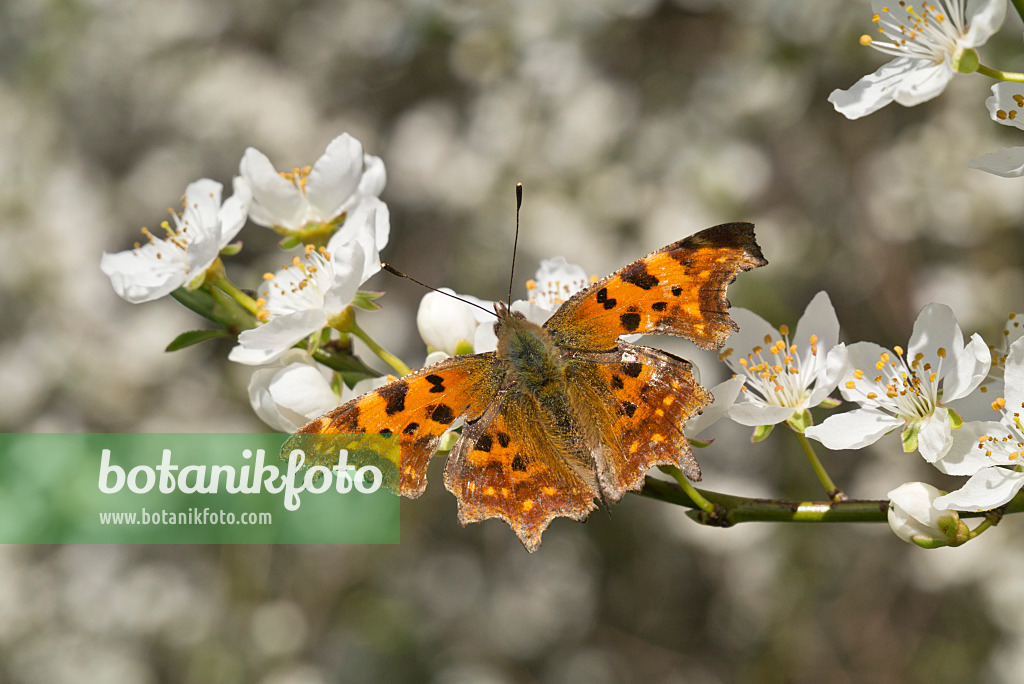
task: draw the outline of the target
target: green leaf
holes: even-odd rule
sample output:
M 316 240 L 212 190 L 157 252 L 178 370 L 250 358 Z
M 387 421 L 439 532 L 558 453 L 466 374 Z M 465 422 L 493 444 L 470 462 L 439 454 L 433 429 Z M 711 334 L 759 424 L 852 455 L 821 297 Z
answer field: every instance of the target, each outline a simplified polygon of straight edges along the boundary
M 237 255 L 241 250 L 243 245 L 244 244 L 240 241 L 234 243 L 230 243 L 221 249 L 220 254 L 222 256 L 232 256 Z
M 200 343 L 207 340 L 228 337 L 234 337 L 226 331 L 217 329 L 205 330 L 187 331 L 177 336 L 164 350 L 170 352 L 177 351 Z
M 952 429 L 956 430 L 961 428 L 963 424 L 963 419 L 958 412 L 951 408 L 946 407 L 948 412 L 950 422 Z
M 758 443 L 767 438 L 774 428 L 774 425 L 763 425 L 755 428 L 755 429 L 751 438 L 752 443 Z
M 696 448 L 705 448 L 711 445 L 714 440 L 709 441 L 705 441 L 694 439 L 688 439 L 689 443 Z

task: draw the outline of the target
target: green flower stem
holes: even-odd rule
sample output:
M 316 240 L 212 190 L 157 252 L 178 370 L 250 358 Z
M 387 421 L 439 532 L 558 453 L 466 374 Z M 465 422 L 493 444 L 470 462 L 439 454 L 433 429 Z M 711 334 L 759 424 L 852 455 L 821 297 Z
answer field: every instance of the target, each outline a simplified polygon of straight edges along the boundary
M 207 282 L 226 293 L 254 316 L 258 316 L 258 308 L 255 300 L 236 286 L 224 275 L 223 276 L 222 270 L 213 277 L 207 277 Z
M 717 515 L 718 511 L 715 505 L 704 497 L 701 494 L 690 482 L 682 472 L 676 466 L 659 466 L 659 470 L 671 476 L 678 484 L 685 496 L 693 503 L 695 507 L 707 514 L 713 516 Z
M 888 500 L 850 500 L 827 502 L 804 502 L 747 498 L 703 490 L 696 490 L 703 500 L 713 503 L 718 507 L 718 514 L 713 521 L 697 515 L 698 522 L 726 527 L 742 522 L 761 521 L 790 522 L 881 522 L 887 520 Z M 648 476 L 640 495 L 704 511 L 686 492 L 671 483 Z
M 848 498 L 833 482 L 821 463 L 807 437 L 801 432 L 794 432 L 802 447 L 811 465 L 822 484 L 825 488 L 827 494 L 833 502 L 844 501 Z
M 648 476 L 639 495 L 657 500 L 699 510 L 690 513 L 697 521 L 709 525 L 726 527 L 743 522 L 798 522 L 809 523 L 866 522 L 887 522 L 889 502 L 885 500 L 847 500 L 826 502 L 778 500 L 742 497 L 692 488 L 703 503 L 699 504 L 682 488 L 674 483 Z M 962 518 L 987 517 L 971 536 L 978 534 L 981 529 L 994 525 L 995 521 L 989 512 L 960 512 Z M 1024 490 L 1004 507 L 1003 515 L 1024 512 Z M 713 516 L 706 515 L 706 502 L 712 503 L 717 509 Z
M 979 64 L 976 71 L 981 74 L 1001 81 L 1024 82 L 1024 73 L 1012 72 L 1006 72 L 995 69 Z M 1024 0 L 1014 0 L 1015 7 L 1019 3 L 1024 4 Z
M 968 540 L 973 539 L 986 530 L 996 525 L 996 521 L 991 517 L 988 517 L 970 532 L 968 536 Z
M 349 326 L 349 330 L 368 346 L 375 354 L 403 376 L 413 372 L 408 366 L 396 356 L 382 347 L 374 340 L 352 320 Z

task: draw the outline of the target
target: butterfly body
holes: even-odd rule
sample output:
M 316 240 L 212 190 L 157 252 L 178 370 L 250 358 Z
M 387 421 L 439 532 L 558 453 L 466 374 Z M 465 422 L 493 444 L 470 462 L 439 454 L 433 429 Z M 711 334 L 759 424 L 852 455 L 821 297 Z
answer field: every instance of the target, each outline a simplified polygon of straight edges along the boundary
M 539 548 L 542 533 L 555 516 L 584 520 L 599 500 L 615 504 L 627 491 L 641 488 L 645 473 L 655 465 L 676 465 L 694 481 L 701 475 L 683 431 L 684 422 L 713 401 L 711 394 L 694 380 L 690 363 L 671 354 L 620 340 L 620 334 L 655 332 L 685 336 L 704 348 L 719 348 L 736 327 L 728 316 L 725 290 L 739 272 L 765 264 L 750 224 L 737 223 L 713 227 L 666 247 L 618 271 L 568 299 L 542 327 L 498 304 L 495 352 L 453 357 L 414 373 L 325 414 L 299 431 L 308 435 L 379 432 L 400 434 L 399 493 L 414 498 L 425 490 L 427 465 L 443 433 L 461 416 L 465 421 L 461 435 L 449 455 L 444 474 L 445 485 L 459 500 L 459 520 L 464 524 L 494 517 L 506 520 L 529 551 Z M 330 453 L 318 454 L 315 442 L 306 463 L 330 463 Z M 324 439 L 323 452 L 337 445 Z

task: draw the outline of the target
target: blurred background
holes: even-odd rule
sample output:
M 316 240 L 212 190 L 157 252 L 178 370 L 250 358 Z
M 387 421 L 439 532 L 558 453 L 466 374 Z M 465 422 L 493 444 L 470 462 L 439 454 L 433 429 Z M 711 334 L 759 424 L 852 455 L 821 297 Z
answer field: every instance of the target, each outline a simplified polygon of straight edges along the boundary
M 743 276 L 729 292 L 733 303 L 792 326 L 817 290 L 830 292 L 847 340 L 905 345 L 920 306 L 935 300 L 952 306 L 965 330 L 993 339 L 1011 310 L 1021 310 L 1024 185 L 966 168 L 969 159 L 1021 140 L 990 120 L 983 104 L 991 83 L 981 76 L 958 77 L 939 99 L 911 110 L 892 105 L 860 121 L 847 121 L 825 99 L 886 61 L 856 40 L 871 28 L 869 3 L 843 0 L 726 2 L 717 0 L 240 0 L 228 1 L 2 0 L 0 7 L 0 298 L 0 428 L 6 431 L 248 431 L 265 429 L 247 406 L 249 368 L 227 363 L 228 344 L 209 343 L 172 354 L 161 351 L 178 333 L 203 324 L 171 299 L 133 307 L 118 298 L 98 268 L 101 252 L 129 248 L 143 225 L 156 226 L 190 181 L 205 176 L 229 185 L 246 146 L 258 147 L 282 169 L 313 163 L 334 136 L 347 130 L 387 164 L 392 233 L 384 258 L 426 282 L 489 299 L 504 297 L 513 239 L 515 181 L 525 183 L 517 296 L 540 258 L 562 255 L 598 276 L 701 228 L 727 221 L 753 221 L 770 266 Z M 886 525 L 743 525 L 727 530 L 700 528 L 677 507 L 633 496 L 582 524 L 557 519 L 533 556 L 497 520 L 461 529 L 437 462 L 425 497 L 402 503 L 402 544 L 390 547 L 0 547 L 0 682 L 260 682 L 270 684 L 397 680 L 441 682 L 1018 682 L 1024 672 L 1024 529 L 1016 516 L 962 549 L 925 552 L 897 540 Z M 747 429 L 721 422 L 710 433 L 718 441 L 698 454 L 709 489 L 748 495 L 819 499 L 823 492 L 787 431 L 752 446 Z M 853 497 L 878 498 L 907 479 L 949 485 L 892 435 L 865 451 L 821 454 L 834 479 Z M 386 292 L 383 311 L 360 317 L 364 327 L 413 365 L 425 355 L 413 321 L 421 289 L 381 273 L 367 285 Z M 227 265 L 234 282 L 250 287 L 283 262 L 271 231 L 250 225 L 241 234 L 246 250 Z M 984 63 L 1020 71 L 1020 21 L 1012 11 L 1002 32 L 981 51 Z M 708 386 L 726 377 L 713 356 L 674 341 L 653 340 L 696 361 Z

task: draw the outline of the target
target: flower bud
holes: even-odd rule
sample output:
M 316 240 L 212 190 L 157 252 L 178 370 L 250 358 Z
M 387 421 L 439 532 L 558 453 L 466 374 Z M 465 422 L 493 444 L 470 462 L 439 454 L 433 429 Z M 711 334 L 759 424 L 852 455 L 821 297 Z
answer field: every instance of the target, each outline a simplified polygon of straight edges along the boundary
M 431 350 L 438 350 L 453 355 L 472 351 L 472 346 L 477 329 L 482 321 L 494 319 L 487 312 L 487 303 L 469 297 L 461 296 L 465 301 L 460 301 L 444 294 L 432 291 L 426 294 L 421 301 L 417 314 L 417 327 L 422 338 Z M 479 303 L 485 309 L 478 309 L 469 302 Z M 452 290 L 443 289 L 452 295 Z
M 934 500 L 944 493 L 933 486 L 920 482 L 908 482 L 889 492 L 890 505 L 888 519 L 891 529 L 903 540 L 925 548 L 937 548 L 943 546 L 957 546 L 967 541 L 969 529 L 955 511 L 939 511 L 934 506 Z

